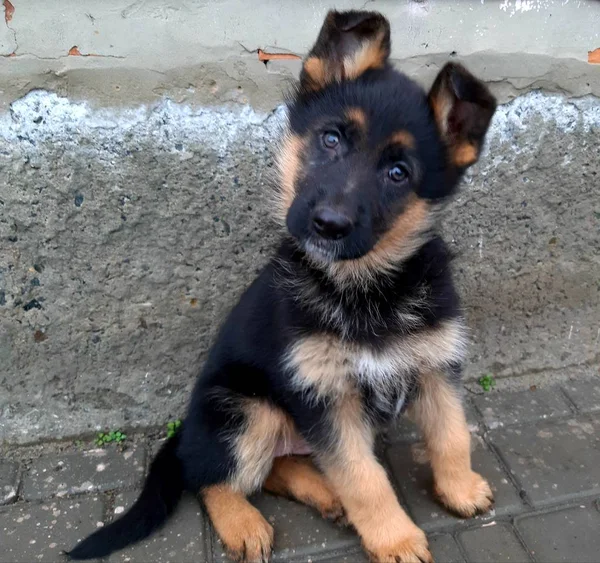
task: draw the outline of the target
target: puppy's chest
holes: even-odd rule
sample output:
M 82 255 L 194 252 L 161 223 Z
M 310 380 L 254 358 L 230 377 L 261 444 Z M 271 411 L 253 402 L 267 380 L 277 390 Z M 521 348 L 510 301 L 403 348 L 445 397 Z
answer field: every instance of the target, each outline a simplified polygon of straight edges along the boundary
M 400 412 L 404 405 L 408 387 L 411 373 L 407 366 L 397 369 L 391 349 L 384 353 L 378 353 L 370 348 L 350 345 L 330 336 L 315 336 L 297 343 L 290 354 L 289 365 L 291 369 L 293 385 L 313 398 L 339 400 L 351 393 L 360 393 L 364 407 L 376 418 L 383 421 Z
M 386 414 L 399 414 L 414 388 L 419 374 L 425 370 L 440 369 L 460 361 L 464 351 L 464 339 L 462 325 L 458 320 L 442 322 L 437 328 L 430 328 L 411 334 L 387 339 L 385 345 L 379 348 L 349 342 L 330 334 L 317 334 L 300 339 L 293 344 L 288 351 L 286 362 L 295 387 L 317 398 L 336 398 L 355 391 L 361 392 L 366 405 L 378 418 Z

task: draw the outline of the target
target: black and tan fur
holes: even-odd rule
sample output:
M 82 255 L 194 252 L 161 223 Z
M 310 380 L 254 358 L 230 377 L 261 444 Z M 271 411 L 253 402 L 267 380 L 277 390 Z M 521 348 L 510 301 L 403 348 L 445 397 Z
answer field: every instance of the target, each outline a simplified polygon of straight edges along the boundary
M 462 67 L 451 63 L 442 69 L 428 94 L 389 65 L 390 37 L 388 20 L 374 12 L 330 12 L 304 65 L 299 85 L 288 104 L 289 122 L 279 155 L 278 217 L 288 230 L 276 254 L 241 299 L 224 324 L 198 380 L 181 434 L 167 443 L 153 463 L 145 488 L 130 512 L 78 545 L 69 555 L 78 559 L 102 556 L 149 535 L 171 514 L 183 489 L 200 494 L 216 530 L 232 557 L 244 560 L 267 560 L 271 552 L 274 530 L 245 497 L 261 488 L 311 505 L 325 517 L 347 521 L 355 528 L 373 561 L 431 561 L 426 538 L 400 506 L 385 471 L 373 453 L 377 430 L 407 409 L 422 428 L 434 476 L 435 493 L 444 505 L 465 517 L 490 508 L 493 495 L 487 482 L 471 469 L 469 436 L 458 385 L 465 347 L 465 330 L 450 272 L 448 251 L 435 229 L 441 205 L 454 191 L 465 169 L 477 160 L 496 103 L 486 88 Z

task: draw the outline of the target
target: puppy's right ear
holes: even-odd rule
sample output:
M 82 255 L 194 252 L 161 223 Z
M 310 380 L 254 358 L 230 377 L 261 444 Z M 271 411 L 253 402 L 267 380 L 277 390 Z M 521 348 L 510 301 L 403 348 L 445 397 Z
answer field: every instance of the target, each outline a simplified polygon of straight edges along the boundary
M 447 147 L 451 164 L 459 169 L 467 168 L 478 160 L 485 136 L 496 108 L 496 100 L 485 85 L 460 64 L 448 63 L 439 73 L 432 87 L 428 97 L 439 131 Z
M 330 11 L 326 17 L 315 44 L 305 60 L 300 77 L 301 88 L 305 91 L 318 91 L 333 82 L 356 79 L 369 69 L 382 68 L 386 63 L 390 54 L 390 28 L 388 20 L 382 15 L 376 12 L 358 11 L 348 11 L 344 12 Z

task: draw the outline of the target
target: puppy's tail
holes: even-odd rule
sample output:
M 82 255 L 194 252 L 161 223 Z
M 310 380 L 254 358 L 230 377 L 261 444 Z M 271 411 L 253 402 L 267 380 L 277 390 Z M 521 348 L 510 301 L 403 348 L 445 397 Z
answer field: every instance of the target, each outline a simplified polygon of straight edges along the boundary
M 165 443 L 151 464 L 149 473 L 140 496 L 129 510 L 121 517 L 112 523 L 99 529 L 81 542 L 71 551 L 65 554 L 73 560 L 83 560 L 103 557 L 145 538 L 162 525 L 176 508 L 184 489 L 183 473 L 181 463 L 176 455 L 176 447 L 179 440 L 177 435 Z

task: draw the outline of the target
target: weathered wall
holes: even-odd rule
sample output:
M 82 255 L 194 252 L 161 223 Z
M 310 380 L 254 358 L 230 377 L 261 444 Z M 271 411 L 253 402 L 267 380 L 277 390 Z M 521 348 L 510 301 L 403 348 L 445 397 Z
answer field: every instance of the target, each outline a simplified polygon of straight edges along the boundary
M 327 3 L 263 2 L 256 6 L 232 0 L 168 4 L 150 1 L 129 3 L 47 2 L 42 6 L 13 1 L 0 41 L 5 57 L 0 64 L 0 222 L 0 440 L 29 441 L 50 436 L 69 436 L 103 427 L 153 425 L 180 414 L 208 344 L 229 307 L 268 256 L 278 235 L 267 217 L 271 150 L 285 116 L 280 96 L 299 66 L 296 60 L 263 64 L 251 50 L 307 52 L 326 11 Z M 426 84 L 452 52 L 488 81 L 504 103 L 495 116 L 484 157 L 468 177 L 444 224 L 445 232 L 457 255 L 457 274 L 473 335 L 469 377 L 491 371 L 498 376 L 597 372 L 600 347 L 600 157 L 600 67 L 587 63 L 588 51 L 600 46 L 600 7 L 597 2 L 523 1 L 491 2 L 370 2 L 367 6 L 384 11 L 392 19 L 395 63 Z M 336 7 L 361 6 L 364 2 L 336 2 Z M 80 53 L 100 56 L 66 55 L 75 45 Z
M 392 57 L 404 71 L 424 82 L 431 81 L 439 65 L 452 56 L 461 58 L 480 76 L 490 82 L 495 92 L 505 101 L 518 94 L 538 87 L 579 96 L 592 93 L 600 96 L 600 72 L 587 64 L 588 52 L 600 47 L 600 7 L 597 0 L 383 0 L 318 0 L 307 2 L 292 0 L 261 0 L 255 3 L 241 0 L 113 0 L 104 3 L 91 0 L 46 0 L 42 2 L 12 0 L 5 27 L 0 25 L 0 68 L 2 72 L 0 103 L 6 106 L 33 88 L 47 88 L 71 98 L 109 105 L 159 101 L 166 95 L 177 102 L 206 103 L 250 102 L 255 108 L 270 112 L 299 70 L 299 61 L 272 61 L 265 65 L 257 59 L 257 49 L 275 53 L 305 54 L 315 38 L 327 9 L 367 8 L 381 10 L 391 19 L 393 35 Z

